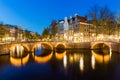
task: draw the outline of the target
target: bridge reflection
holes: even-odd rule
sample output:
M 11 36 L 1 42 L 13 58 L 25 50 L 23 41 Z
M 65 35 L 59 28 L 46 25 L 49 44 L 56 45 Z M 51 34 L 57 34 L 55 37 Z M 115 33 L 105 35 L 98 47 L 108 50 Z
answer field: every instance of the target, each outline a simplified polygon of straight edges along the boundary
M 67 68 L 72 69 L 73 67 L 76 68 L 79 66 L 80 71 L 83 72 L 89 68 L 93 69 L 93 71 L 96 67 L 96 63 L 99 63 L 100 65 L 108 63 L 111 59 L 112 54 L 111 49 L 110 49 L 109 53 L 110 51 L 109 55 L 108 53 L 105 55 L 98 53 L 97 53 L 92 50 L 91 53 L 91 55 L 90 53 L 88 57 L 89 50 L 88 52 L 86 51 L 81 52 L 83 51 L 72 51 L 74 52 L 70 51 L 66 51 L 66 53 L 63 58 L 63 63 L 64 69 L 68 70 L 66 69 L 69 69 Z M 91 61 L 89 61 L 90 58 Z
M 62 60 L 66 54 L 66 50 L 61 51 L 63 52 L 57 52 L 56 50 L 55 54 L 56 58 L 60 60 Z
M 94 55 L 92 55 L 91 60 L 91 65 L 92 69 L 95 69 L 95 59 Z
M 16 57 L 22 57 L 23 56 L 24 50 L 23 46 L 18 45 L 13 47 L 12 47 L 10 51 L 10 55 Z
M 84 59 L 84 54 L 80 52 L 81 53 L 76 52 L 78 53 L 73 53 L 69 55 L 69 60 L 67 60 L 71 63 L 69 64 L 76 64 L 74 65 L 79 64 L 79 68 L 81 72 L 82 71 L 83 73 L 84 69 L 84 65 L 85 67 L 84 62 L 85 64 Z
M 39 44 L 36 48 L 35 46 L 34 53 L 32 53 L 33 59 L 34 57 L 35 62 L 40 63 L 45 63 L 49 61 L 52 57 L 53 53 L 53 51 L 47 50 L 42 49 L 42 46 L 40 45 Z
M 12 47 L 10 51 L 10 63 L 15 66 L 18 67 L 24 65 L 28 62 L 29 58 L 29 54 L 25 53 L 23 46 L 18 45 L 13 47 Z
M 29 59 L 29 53 L 27 56 L 19 58 L 15 58 L 11 56 L 10 59 L 11 64 L 17 67 L 19 67 L 23 65 L 27 64 L 27 63 Z
M 42 49 L 42 46 L 41 45 L 37 45 L 35 48 L 33 53 L 27 53 L 25 52 L 23 47 L 21 46 L 19 46 L 13 47 L 10 53 L 10 60 L 11 64 L 18 67 L 24 65 L 28 63 L 29 59 L 30 58 L 34 59 L 35 62 L 42 64 L 42 63 L 46 63 L 50 61 L 55 61 L 50 59 L 55 58 L 59 61 L 62 61 L 64 69 L 68 70 L 67 69 L 72 67 L 69 66 L 79 67 L 79 69 L 81 72 L 85 72 L 83 71 L 86 70 L 86 65 L 90 65 L 90 68 L 95 69 L 96 65 L 96 63 L 102 63 L 100 64 L 107 63 L 110 61 L 112 55 L 111 48 L 109 52 L 110 52 L 108 55 L 108 53 L 105 55 L 99 53 L 99 51 L 97 54 L 97 52 L 93 50 L 92 50 L 90 55 L 89 52 L 90 54 L 90 50 L 66 50 L 58 51 L 54 52 L 50 50 L 46 50 Z
M 64 68 L 68 67 L 67 66 L 67 57 L 68 56 L 64 55 L 63 62 Z
M 84 57 L 82 56 L 80 57 L 79 66 L 81 71 L 84 71 Z
M 52 58 L 53 52 L 51 52 L 51 53 L 45 56 L 37 56 L 33 54 L 35 53 L 32 53 L 33 56 L 35 61 L 38 63 L 46 63 L 47 62 Z
M 110 52 L 105 55 L 98 52 L 98 53 L 93 50 L 90 52 L 92 52 L 92 56 L 95 57 L 95 60 L 100 63 L 108 63 L 110 61 L 112 53 L 111 49 L 108 51 Z

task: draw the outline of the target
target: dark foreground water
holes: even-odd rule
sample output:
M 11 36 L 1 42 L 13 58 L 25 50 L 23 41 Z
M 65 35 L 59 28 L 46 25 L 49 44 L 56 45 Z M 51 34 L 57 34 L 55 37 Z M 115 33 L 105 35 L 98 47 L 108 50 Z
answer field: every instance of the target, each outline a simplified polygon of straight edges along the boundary
M 27 53 L 20 51 L 17 54 L 17 51 L 12 51 L 14 52 L 9 54 L 11 55 L 4 55 L 0 56 L 0 80 L 120 80 L 120 53 L 110 52 L 110 54 L 103 55 L 98 52 L 99 53 L 94 53 L 96 52 L 88 50 L 84 49 L 80 50 L 73 50 L 59 51 L 55 52 L 44 50 L 44 51 L 40 49 L 35 49 L 37 50 L 33 52 L 35 53 Z

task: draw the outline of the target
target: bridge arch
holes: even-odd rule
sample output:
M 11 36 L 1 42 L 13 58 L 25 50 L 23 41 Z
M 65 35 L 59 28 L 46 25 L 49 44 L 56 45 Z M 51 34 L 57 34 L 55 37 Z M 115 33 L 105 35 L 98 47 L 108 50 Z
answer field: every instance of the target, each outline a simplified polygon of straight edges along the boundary
M 48 45 L 50 48 L 50 50 L 53 50 L 53 45 L 51 43 L 47 42 L 38 42 L 34 44 L 32 48 L 32 51 L 34 51 L 34 48 L 39 45 L 41 44 L 42 45 Z M 44 46 L 44 48 L 45 48 L 45 47 Z M 46 49 L 47 49 L 47 48 L 46 47 Z
M 58 42 L 55 44 L 55 48 L 59 47 L 57 46 L 59 45 L 63 45 L 66 50 L 66 44 L 63 42 Z
M 108 42 L 95 42 L 91 43 L 91 49 L 94 49 L 94 46 L 98 44 L 102 44 L 100 43 L 107 45 L 111 50 L 112 48 L 112 47 L 110 43 Z
M 29 52 L 30 50 L 30 49 L 27 44 L 12 44 L 11 46 L 10 44 L 9 50 L 11 51 L 17 46 L 22 46 L 23 47 L 25 51 Z

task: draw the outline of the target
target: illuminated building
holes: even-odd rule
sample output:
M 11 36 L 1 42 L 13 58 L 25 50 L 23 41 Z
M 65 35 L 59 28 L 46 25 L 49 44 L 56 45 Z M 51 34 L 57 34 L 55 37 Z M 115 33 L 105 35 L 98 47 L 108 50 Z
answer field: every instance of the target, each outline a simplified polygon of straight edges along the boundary
M 75 17 L 70 16 L 70 19 L 67 19 L 67 17 L 65 17 L 65 20 L 60 20 L 58 21 L 58 25 L 59 29 L 58 27 L 58 32 L 60 40 L 62 39 L 66 41 L 73 42 L 80 42 L 85 41 L 83 42 L 88 41 L 93 41 L 93 39 L 94 39 L 96 34 L 95 33 L 95 29 L 93 25 L 88 23 L 87 19 L 84 17 L 78 16 L 80 15 L 75 14 Z
M 4 28 L 6 32 L 2 40 L 5 41 L 9 41 L 22 40 L 23 38 L 23 31 L 21 27 L 14 25 L 16 26 L 12 25 L 3 25 Z

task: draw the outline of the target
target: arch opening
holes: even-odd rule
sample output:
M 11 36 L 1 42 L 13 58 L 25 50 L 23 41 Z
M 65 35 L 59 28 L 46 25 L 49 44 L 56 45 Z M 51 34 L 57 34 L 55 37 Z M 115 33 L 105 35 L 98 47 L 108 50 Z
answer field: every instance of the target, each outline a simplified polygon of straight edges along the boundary
M 66 45 L 62 43 L 60 43 L 55 46 L 56 50 L 65 50 L 66 49 Z
M 34 52 L 35 57 L 36 56 L 40 56 L 43 57 L 48 55 L 53 51 L 49 50 L 46 50 L 41 48 L 37 49 L 35 47 Z
M 53 50 L 52 44 L 51 46 L 49 43 L 36 43 L 32 48 L 32 52 L 33 52 L 37 49 L 41 49 L 48 50 Z
M 29 53 L 27 53 L 28 49 L 25 47 L 21 45 L 13 45 L 10 49 L 9 51 L 10 55 L 11 56 L 15 58 L 19 58 L 24 57 Z
M 42 49 L 53 50 L 52 46 L 46 43 L 42 43 L 41 46 L 42 44 Z
M 103 55 L 107 54 L 110 54 L 111 46 L 109 44 L 105 43 L 96 43 L 92 45 L 92 50 L 96 53 L 105 54 Z

